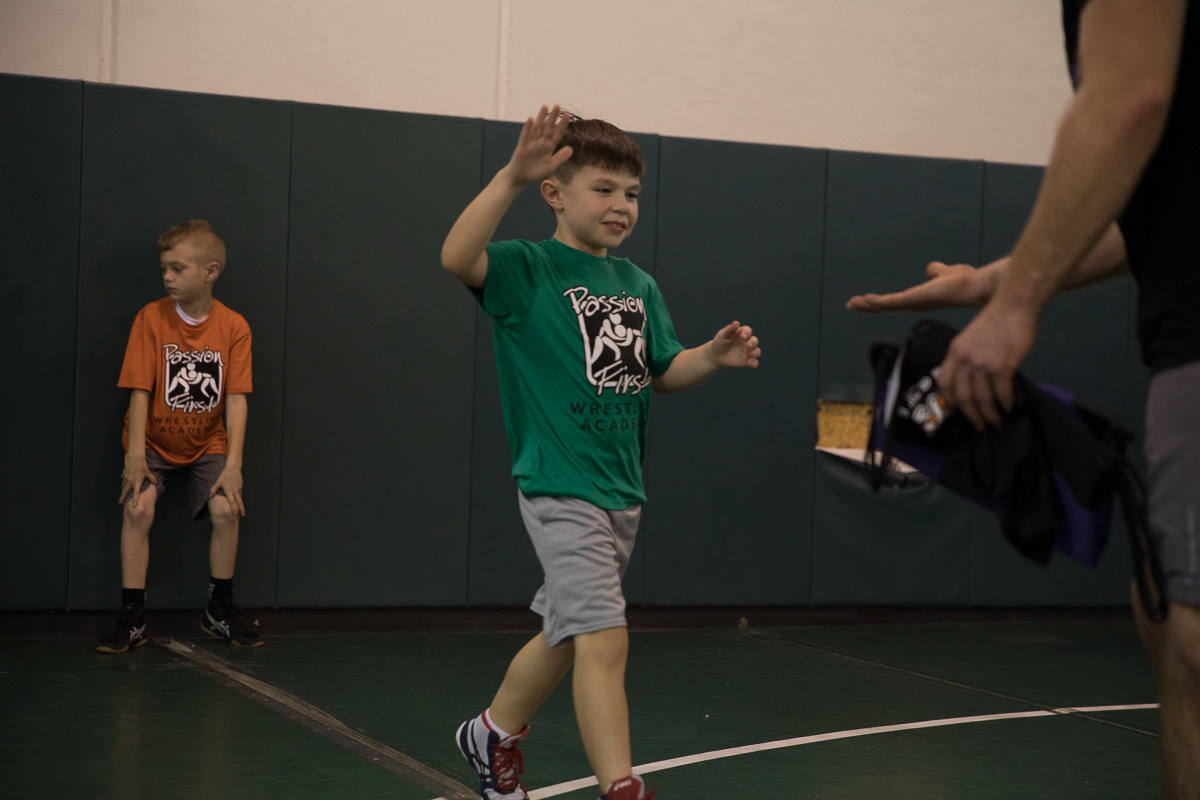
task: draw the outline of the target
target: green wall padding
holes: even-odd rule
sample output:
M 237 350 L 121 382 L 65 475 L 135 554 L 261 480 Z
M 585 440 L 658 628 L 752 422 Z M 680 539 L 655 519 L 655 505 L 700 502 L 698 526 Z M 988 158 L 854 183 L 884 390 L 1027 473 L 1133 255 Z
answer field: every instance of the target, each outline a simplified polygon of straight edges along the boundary
M 81 83 L 0 75 L 0 293 L 5 305 L 0 321 L 4 378 L 0 382 L 0 405 L 8 422 L 0 450 L 0 608 L 27 609 L 62 607 L 66 605 L 71 488 L 71 446 L 73 433 L 78 274 L 80 152 L 82 108 Z
M 832 152 L 829 161 L 820 345 L 820 397 L 831 400 L 869 402 L 874 382 L 867 355 L 873 341 L 902 341 L 913 324 L 924 316 L 938 316 L 960 326 L 970 315 L 962 311 L 927 314 L 906 311 L 873 316 L 845 310 L 844 303 L 854 293 L 895 291 L 924 279 L 926 265 L 931 261 L 979 263 L 983 168 L 981 162 Z M 820 454 L 816 484 L 813 541 L 813 602 L 817 604 L 884 603 L 889 596 L 897 603 L 956 604 L 967 600 L 969 552 L 969 509 L 958 497 L 931 489 L 917 500 L 909 493 L 894 497 L 869 492 L 855 466 Z
M 928 482 L 919 488 L 882 488 L 874 494 L 865 484 L 859 465 L 825 452 L 818 452 L 815 486 L 817 496 L 813 538 L 813 605 L 965 605 L 969 597 L 970 574 L 969 503 Z
M 1128 390 L 1142 372 L 1130 328 L 1133 324 L 1135 293 L 1131 279 L 1121 279 L 1061 295 L 1048 304 L 1039 322 L 1038 340 L 1021 369 L 1026 376 L 1062 387 L 1119 417 L 1140 438 L 1129 450 L 1131 457 L 1140 449 L 1141 417 L 1140 397 L 1133 403 Z M 1084 567 L 1057 553 L 1046 567 L 1022 558 L 1004 539 L 995 515 L 973 508 L 971 527 L 971 605 L 983 606 L 1076 605 L 1122 605 L 1128 602 L 1130 563 L 1127 535 L 1123 523 L 1114 522 L 1105 554 L 1096 569 Z M 988 164 L 985 169 L 982 261 L 986 263 L 1008 254 L 1016 241 L 1033 206 L 1044 170 L 1027 166 Z
M 115 387 L 130 325 L 139 307 L 163 295 L 154 240 L 169 225 L 194 216 L 210 220 L 229 244 L 229 266 L 215 294 L 246 317 L 254 332 L 254 382 L 244 471 L 247 507 L 237 569 L 237 600 L 248 607 L 525 605 L 543 578 L 519 516 L 500 410 L 489 319 L 438 261 L 441 244 L 454 219 L 510 156 L 520 126 L 504 123 L 0 76 L 0 283 L 10 304 L 2 324 L 17 380 L 0 384 L 0 402 L 21 424 L 8 433 L 0 483 L 0 609 L 115 608 L 119 586 L 121 427 L 129 393 Z M 1100 567 L 1088 570 L 1059 557 L 1046 569 L 1027 563 L 1003 540 L 993 516 L 935 487 L 869 493 L 855 465 L 814 451 L 816 400 L 869 400 L 872 382 L 867 356 L 872 341 L 901 339 L 922 313 L 863 315 L 843 310 L 853 293 L 897 290 L 922 279 L 929 260 L 984 262 L 1008 251 L 1024 223 L 1041 177 L 1038 168 L 637 135 L 648 163 L 637 231 L 619 251 L 658 279 L 683 345 L 695 347 L 734 317 L 755 327 L 765 350 L 760 370 L 721 374 L 685 393 L 654 398 L 646 472 L 647 506 L 625 589 L 629 602 L 656 605 L 1111 605 L 1127 603 L 1128 549 L 1119 523 Z M 1072 390 L 1120 416 L 1140 436 L 1146 378 L 1132 333 L 1135 289 L 1128 279 L 1056 299 L 1047 309 L 1026 373 Z M 161 499 L 151 541 L 150 607 L 199 607 L 208 573 L 208 526 L 190 522 L 175 489 Z M 502 220 L 496 238 L 547 238 L 555 219 L 531 186 Z M 962 327 L 973 312 L 957 310 L 934 315 Z
M 465 601 L 470 460 L 473 351 L 473 303 L 440 266 L 440 246 L 455 217 L 478 190 L 480 123 L 476 121 L 297 104 L 294 111 L 287 315 L 286 395 L 281 457 L 283 465 L 278 602 L 283 606 L 460 605 Z
M 84 88 L 84 123 L 79 308 L 69 605 L 76 609 L 117 607 L 121 587 L 119 553 L 121 507 L 117 501 L 122 466 L 121 429 L 130 393 L 116 387 L 130 326 L 142 305 L 163 296 L 156 239 L 167 227 L 189 218 L 207 218 L 227 242 L 227 272 L 218 280 L 214 295 L 248 319 L 253 335 L 255 391 L 249 399 L 250 412 L 243 469 L 247 515 L 242 524 L 235 589 L 239 602 L 249 606 L 273 604 L 275 596 L 279 429 L 282 400 L 282 335 L 287 253 L 288 154 L 291 107 L 287 103 L 86 84 Z M 207 524 L 192 524 L 184 508 L 184 491 L 172 491 L 159 499 L 152 536 L 148 587 L 150 607 L 197 607 L 203 604 L 209 573 Z
M 822 231 L 826 151 L 663 137 L 661 149 L 657 277 L 683 347 L 700 346 L 734 318 L 754 328 L 764 349 L 760 368 L 724 371 L 685 392 L 654 397 L 647 471 L 646 602 L 654 605 L 805 604 L 810 599 L 811 495 L 820 310 Z
M 900 312 L 876 315 L 845 311 L 844 304 L 853 295 L 869 292 L 883 293 L 900 290 L 925 279 L 925 266 L 931 261 L 979 263 L 983 163 L 977 162 L 831 151 L 829 157 L 822 298 L 820 370 L 820 398 L 831 400 L 869 402 L 872 378 L 868 361 L 869 346 L 876 340 L 902 340 L 915 321 L 925 316 L 938 316 L 958 326 L 970 318 L 962 310 L 935 314 Z

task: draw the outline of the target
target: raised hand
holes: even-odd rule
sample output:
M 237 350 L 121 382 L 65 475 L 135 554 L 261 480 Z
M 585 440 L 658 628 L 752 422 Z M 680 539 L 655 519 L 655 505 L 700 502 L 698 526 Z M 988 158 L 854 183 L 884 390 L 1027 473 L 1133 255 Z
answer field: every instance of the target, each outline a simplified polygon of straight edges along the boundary
M 563 163 L 571 157 L 572 149 L 568 146 L 554 152 L 565 132 L 571 116 L 562 111 L 559 105 L 554 105 L 552 109 L 543 105 L 536 117 L 528 117 L 521 131 L 517 145 L 507 167 L 514 182 L 522 185 L 547 178 Z
M 715 364 L 720 367 L 758 367 L 761 350 L 758 339 L 749 326 L 743 326 L 736 320 L 721 329 L 713 338 L 711 346 L 711 356 Z
M 898 292 L 883 294 L 868 293 L 850 298 L 845 307 L 849 310 L 872 313 L 900 310 L 928 310 L 952 307 L 970 307 L 979 306 L 986 302 L 993 290 L 992 280 L 988 270 L 960 263 L 951 265 L 936 261 L 930 263 L 925 270 L 930 280 Z

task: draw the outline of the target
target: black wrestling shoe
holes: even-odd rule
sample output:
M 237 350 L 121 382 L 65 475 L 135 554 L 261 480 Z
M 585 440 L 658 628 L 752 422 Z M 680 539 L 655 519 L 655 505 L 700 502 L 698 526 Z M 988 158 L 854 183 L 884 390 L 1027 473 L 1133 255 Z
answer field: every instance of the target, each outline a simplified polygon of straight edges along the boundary
M 96 652 L 108 654 L 118 654 L 143 645 L 148 641 L 145 635 L 146 626 L 143 607 L 131 604 L 123 605 L 122 610 L 117 619 L 116 626 L 111 633 L 100 639 L 96 647 Z
M 204 632 L 215 638 L 223 639 L 238 647 L 256 647 L 265 644 L 259 633 L 242 622 L 240 610 L 231 602 L 216 600 L 210 601 L 202 618 L 201 626 Z

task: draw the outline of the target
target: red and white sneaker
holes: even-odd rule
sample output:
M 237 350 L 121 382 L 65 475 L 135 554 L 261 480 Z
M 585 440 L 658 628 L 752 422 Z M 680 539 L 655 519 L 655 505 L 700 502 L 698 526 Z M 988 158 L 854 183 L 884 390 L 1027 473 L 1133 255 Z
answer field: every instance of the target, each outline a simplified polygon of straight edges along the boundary
M 615 781 L 609 785 L 599 800 L 654 800 L 654 789 L 646 793 L 645 783 L 639 776 L 631 775 L 625 778 Z
M 518 733 L 503 738 L 486 720 L 482 714 L 463 723 L 457 731 L 456 740 L 460 751 L 469 763 L 477 772 L 481 780 L 480 795 L 483 800 L 525 800 L 528 796 L 520 779 L 523 768 L 523 757 L 518 745 L 528 732 L 528 726 Z

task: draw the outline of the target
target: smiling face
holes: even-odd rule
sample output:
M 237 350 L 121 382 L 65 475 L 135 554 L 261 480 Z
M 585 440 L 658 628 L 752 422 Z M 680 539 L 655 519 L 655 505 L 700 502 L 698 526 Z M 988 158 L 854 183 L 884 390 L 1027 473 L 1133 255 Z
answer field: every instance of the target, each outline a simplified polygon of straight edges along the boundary
M 553 176 L 542 183 L 543 196 L 556 214 L 558 224 L 553 238 L 571 247 L 596 256 L 606 256 L 609 248 L 618 246 L 631 232 L 638 219 L 638 198 L 641 188 L 640 179 L 630 174 L 593 165 L 581 166 L 567 182 Z
M 208 254 L 194 235 L 181 240 L 173 247 L 160 253 L 160 264 L 164 285 L 168 296 L 185 306 L 196 301 L 211 296 L 212 286 L 220 270 L 219 264 L 204 259 Z

